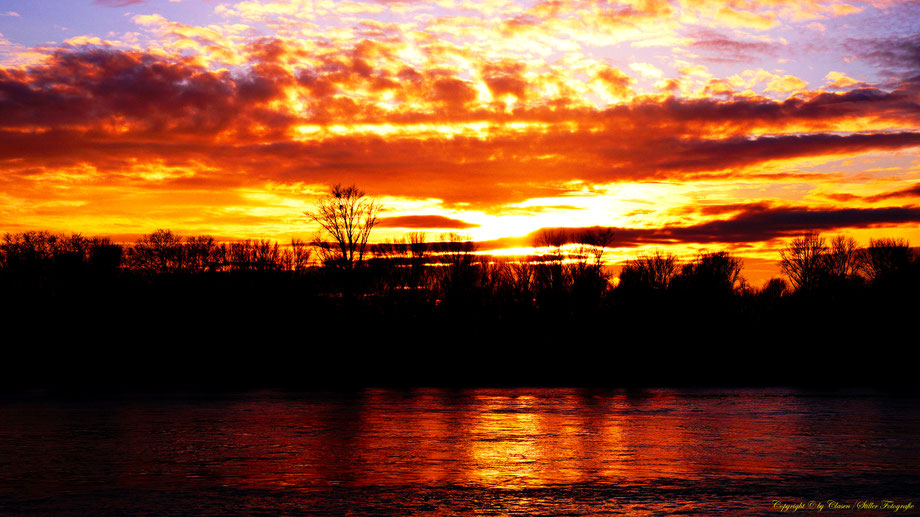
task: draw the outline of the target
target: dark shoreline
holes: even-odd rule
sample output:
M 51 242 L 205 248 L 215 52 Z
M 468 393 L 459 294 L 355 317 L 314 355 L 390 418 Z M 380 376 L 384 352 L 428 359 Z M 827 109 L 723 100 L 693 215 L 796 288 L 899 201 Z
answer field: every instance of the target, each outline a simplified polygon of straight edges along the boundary
M 671 255 L 644 256 L 628 263 L 615 286 L 597 254 L 574 259 L 562 254 L 505 262 L 475 255 L 471 242 L 433 243 L 428 255 L 386 255 L 356 264 L 294 267 L 292 252 L 259 262 L 260 252 L 279 251 L 278 244 L 245 242 L 200 249 L 201 238 L 178 240 L 159 250 L 135 244 L 126 263 L 122 247 L 98 240 L 33 233 L 8 236 L 0 248 L 0 391 L 48 387 L 61 390 L 299 388 L 538 386 L 629 387 L 676 386 L 809 386 L 914 388 L 920 385 L 912 333 L 920 307 L 920 256 L 901 241 L 873 245 L 857 253 L 874 272 L 836 272 L 831 255 L 792 291 L 784 280 L 774 279 L 758 290 L 740 280 L 741 262 L 726 252 L 708 253 L 680 266 Z M 176 259 L 157 269 L 137 260 L 139 250 Z M 242 253 L 250 262 L 226 261 Z M 216 248 L 222 260 L 207 262 Z
M 333 310 L 294 326 L 295 315 L 258 316 L 239 314 L 214 319 L 205 315 L 147 314 L 142 318 L 91 319 L 83 310 L 47 319 L 21 314 L 4 325 L 38 329 L 31 337 L 15 340 L 7 333 L 1 390 L 10 391 L 33 388 L 98 391 L 196 389 L 206 390 L 395 387 L 484 387 L 561 386 L 615 388 L 677 387 L 874 387 L 916 390 L 920 381 L 909 343 L 900 337 L 902 328 L 866 324 L 770 327 L 738 319 L 715 328 L 706 322 L 687 323 L 646 321 L 632 329 L 584 328 L 594 320 L 541 318 L 540 314 L 503 321 L 482 316 L 387 314 L 356 320 L 334 316 L 355 312 Z

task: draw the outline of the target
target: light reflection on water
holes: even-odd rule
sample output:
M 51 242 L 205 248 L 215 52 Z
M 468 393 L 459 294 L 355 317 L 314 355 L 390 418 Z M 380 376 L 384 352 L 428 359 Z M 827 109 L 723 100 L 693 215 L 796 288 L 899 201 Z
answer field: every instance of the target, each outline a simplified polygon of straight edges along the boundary
M 726 511 L 736 515 L 772 513 L 771 500 L 916 497 L 920 471 L 920 408 L 916 397 L 858 394 L 822 396 L 786 390 L 685 391 L 663 390 L 634 392 L 558 389 L 432 390 L 369 390 L 349 395 L 331 394 L 250 393 L 231 396 L 142 396 L 70 401 L 34 399 L 0 403 L 0 513 L 76 513 L 92 508 L 98 513 L 118 513 L 138 504 L 131 494 L 144 493 L 143 502 L 155 513 L 180 513 L 192 503 L 202 515 L 237 508 L 249 513 L 295 511 L 317 514 L 502 514 L 565 513 L 585 515 L 606 511 L 636 515 L 680 512 L 705 515 Z

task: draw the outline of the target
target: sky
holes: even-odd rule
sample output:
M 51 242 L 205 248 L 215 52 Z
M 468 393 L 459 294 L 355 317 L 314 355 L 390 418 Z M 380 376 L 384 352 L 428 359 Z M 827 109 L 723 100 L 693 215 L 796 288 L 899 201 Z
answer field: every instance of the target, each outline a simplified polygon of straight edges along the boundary
M 727 0 L 536 0 L 304 0 L 224 2 L 208 0 L 0 0 L 0 233 L 42 230 L 112 236 L 125 242 L 160 228 L 221 238 L 308 238 L 318 229 L 304 214 L 333 183 L 355 184 L 385 205 L 372 240 L 386 240 L 411 231 L 463 233 L 489 251 L 513 253 L 529 246 L 544 228 L 613 227 L 613 260 L 656 249 L 690 257 L 701 251 L 729 250 L 745 259 L 749 276 L 769 276 L 783 244 L 806 230 L 853 235 L 863 246 L 873 237 L 901 237 L 920 244 L 920 2 L 891 0 Z

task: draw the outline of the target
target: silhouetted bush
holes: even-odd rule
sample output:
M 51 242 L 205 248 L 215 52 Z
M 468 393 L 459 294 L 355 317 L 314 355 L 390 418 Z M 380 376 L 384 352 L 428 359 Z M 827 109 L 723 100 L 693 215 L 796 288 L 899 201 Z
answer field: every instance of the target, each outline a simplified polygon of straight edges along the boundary
M 787 282 L 780 278 L 771 278 L 760 291 L 759 296 L 763 299 L 765 299 L 771 302 L 775 302 L 785 296 L 789 294 L 789 288 Z

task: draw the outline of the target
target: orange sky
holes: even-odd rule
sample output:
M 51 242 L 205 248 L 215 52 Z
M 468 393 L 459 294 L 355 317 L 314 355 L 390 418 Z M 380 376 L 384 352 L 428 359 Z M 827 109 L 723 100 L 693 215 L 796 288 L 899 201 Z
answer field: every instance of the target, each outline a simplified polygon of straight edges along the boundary
M 790 237 L 808 229 L 852 235 L 864 244 L 874 236 L 899 236 L 920 243 L 920 7 L 916 2 L 815 0 L 801 2 L 680 0 L 424 1 L 377 0 L 236 2 L 111 0 L 8 2 L 0 20 L 0 233 L 40 229 L 129 238 L 161 228 L 225 238 L 308 238 L 316 229 L 302 214 L 331 183 L 352 183 L 381 198 L 386 208 L 374 241 L 411 231 L 463 232 L 490 249 L 527 246 L 540 228 L 600 226 L 615 227 L 614 261 L 653 247 L 690 255 L 699 250 L 730 249 L 761 268 Z

